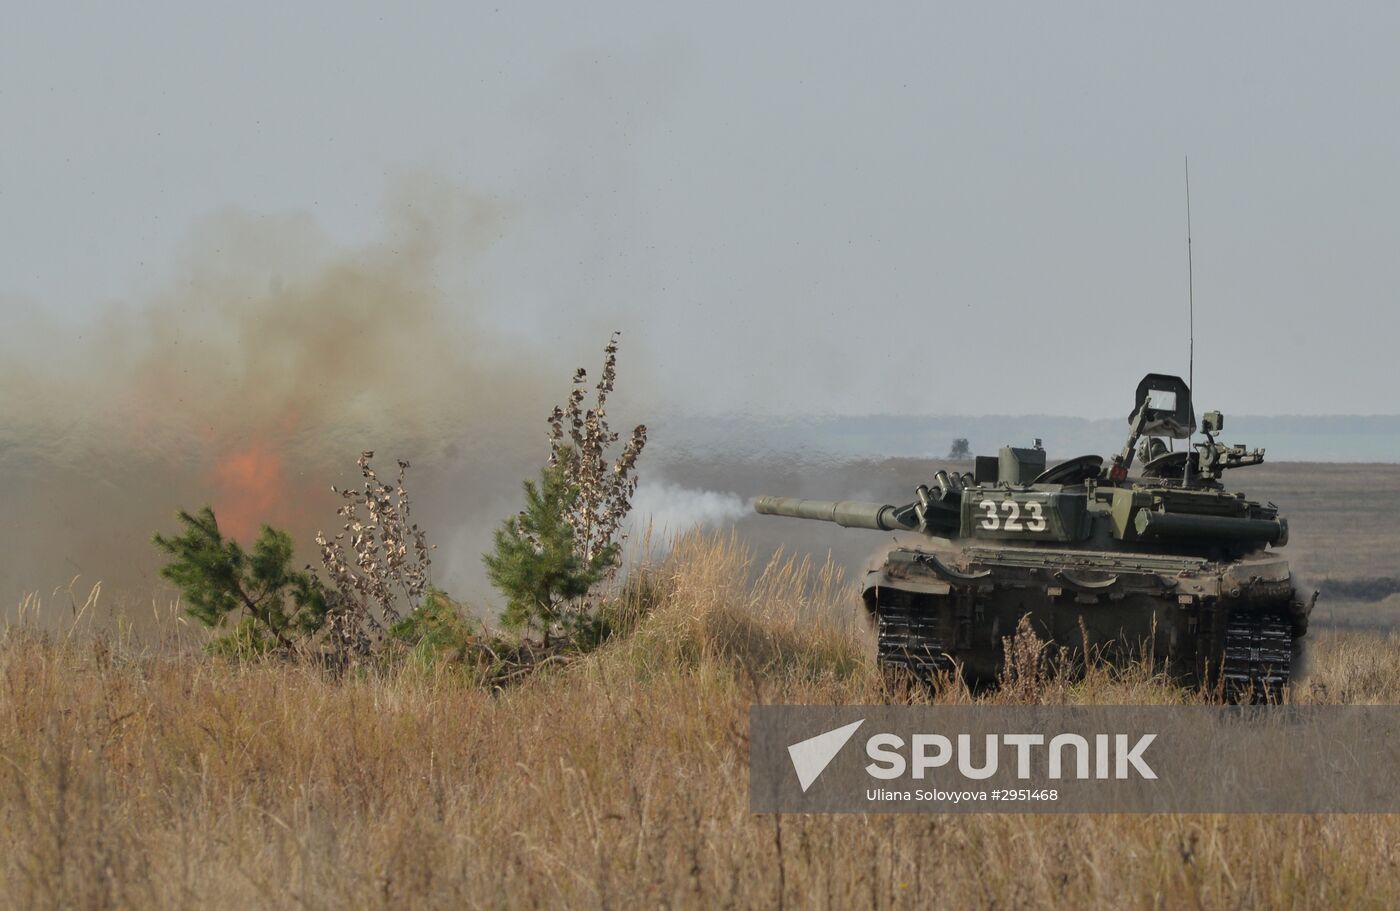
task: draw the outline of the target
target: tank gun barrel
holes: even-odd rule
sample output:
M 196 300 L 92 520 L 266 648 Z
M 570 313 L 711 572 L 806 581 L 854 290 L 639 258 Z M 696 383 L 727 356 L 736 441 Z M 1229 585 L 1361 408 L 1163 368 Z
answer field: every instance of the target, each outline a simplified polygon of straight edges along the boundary
M 872 502 L 815 500 L 787 497 L 765 496 L 755 500 L 755 511 L 761 514 L 832 522 L 845 527 L 889 531 L 919 529 L 919 522 L 910 509 Z

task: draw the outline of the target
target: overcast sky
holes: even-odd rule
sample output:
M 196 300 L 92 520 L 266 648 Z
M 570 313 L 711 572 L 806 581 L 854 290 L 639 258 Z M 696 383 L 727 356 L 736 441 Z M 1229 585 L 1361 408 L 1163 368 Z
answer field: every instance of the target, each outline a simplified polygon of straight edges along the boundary
M 1204 405 L 1235 413 L 1397 413 L 1395 370 L 1400 287 L 1400 6 L 1388 5 L 1199 4 L 908 4 L 378 4 L 230 4 L 11 4 L 0 28 L 0 302 L 9 318 L 39 309 L 94 327 L 103 310 L 158 286 L 197 224 L 226 208 L 305 215 L 345 246 L 382 236 L 385 189 L 398 174 L 431 174 L 498 201 L 506 216 L 476 279 L 499 331 L 521 336 L 629 326 L 634 357 L 652 364 L 655 397 L 680 410 L 734 411 L 1124 414 L 1141 372 L 1186 369 L 1183 155 L 1192 161 L 1198 385 Z

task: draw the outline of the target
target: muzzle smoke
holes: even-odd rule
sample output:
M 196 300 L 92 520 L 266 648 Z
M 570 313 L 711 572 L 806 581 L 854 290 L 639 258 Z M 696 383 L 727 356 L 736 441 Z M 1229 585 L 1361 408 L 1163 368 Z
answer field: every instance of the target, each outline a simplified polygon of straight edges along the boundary
M 665 481 L 643 481 L 633 498 L 632 522 L 634 534 L 649 527 L 654 537 L 663 539 L 698 528 L 712 528 L 733 523 L 748 516 L 752 510 L 751 502 L 734 493 L 691 488 Z

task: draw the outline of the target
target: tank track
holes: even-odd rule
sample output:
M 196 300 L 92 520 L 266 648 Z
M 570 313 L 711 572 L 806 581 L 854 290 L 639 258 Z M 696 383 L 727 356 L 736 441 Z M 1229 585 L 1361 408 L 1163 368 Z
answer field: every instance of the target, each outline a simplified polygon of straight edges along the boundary
M 881 606 L 878 612 L 878 639 L 877 654 L 880 665 L 885 671 L 906 672 L 924 684 L 931 685 L 938 673 L 954 671 L 954 661 L 948 656 L 936 615 L 931 612 L 919 610 L 913 603 L 899 605 L 889 604 Z
M 1292 624 L 1287 617 L 1276 613 L 1232 613 L 1227 622 L 1221 666 L 1225 697 L 1231 702 L 1277 703 L 1282 700 L 1283 690 L 1290 678 L 1293 650 Z

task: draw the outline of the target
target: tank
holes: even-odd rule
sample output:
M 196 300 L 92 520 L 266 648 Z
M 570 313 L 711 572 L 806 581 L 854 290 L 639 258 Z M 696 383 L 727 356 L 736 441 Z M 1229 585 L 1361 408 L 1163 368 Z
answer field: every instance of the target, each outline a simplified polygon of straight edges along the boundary
M 1147 654 L 1168 677 L 1186 685 L 1207 687 L 1231 701 L 1278 701 L 1287 687 L 1317 594 L 1302 595 L 1280 550 L 1288 541 L 1288 524 L 1274 504 L 1257 502 L 1221 483 L 1226 471 L 1263 463 L 1264 450 L 1217 442 L 1225 423 L 1221 412 L 1208 412 L 1198 428 L 1188 386 L 1180 377 L 1150 373 L 1138 385 L 1124 449 L 1108 458 L 1088 454 L 1049 466 L 1039 439 L 1030 447 L 1003 446 L 996 457 L 977 456 L 969 473 L 940 470 L 905 505 L 760 496 L 754 506 L 760 514 L 824 521 L 850 528 L 902 533 L 879 567 L 865 574 L 861 595 L 877 626 L 878 661 L 891 676 L 909 675 L 930 685 L 942 673 L 960 673 L 972 683 L 995 681 L 1003 667 L 1003 642 L 1026 617 L 1039 637 L 1082 657 L 1086 653 L 1112 661 L 1137 660 Z

